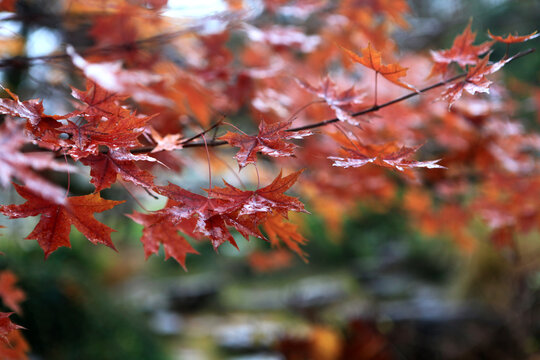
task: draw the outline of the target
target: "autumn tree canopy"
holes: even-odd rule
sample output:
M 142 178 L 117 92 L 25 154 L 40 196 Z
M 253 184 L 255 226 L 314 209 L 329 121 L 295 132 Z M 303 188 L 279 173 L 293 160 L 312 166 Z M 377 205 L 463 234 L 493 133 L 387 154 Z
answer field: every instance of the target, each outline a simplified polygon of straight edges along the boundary
M 229 0 L 225 11 L 196 20 L 174 18 L 169 14 L 166 0 L 72 0 L 58 3 L 37 16 L 31 2 L 3 1 L 0 6 L 21 29 L 48 27 L 47 15 L 61 25 L 61 45 L 51 54 L 40 56 L 25 55 L 24 34 L 15 32 L 4 38 L 0 68 L 15 72 L 41 67 L 40 87 L 53 88 L 55 100 L 23 96 L 8 76 L 4 77 L 0 113 L 4 114 L 0 132 L 0 180 L 4 190 L 15 189 L 21 201 L 1 205 L 0 212 L 10 218 L 39 217 L 39 221 L 25 239 L 36 240 L 48 258 L 61 246 L 69 247 L 72 225 L 91 242 L 116 249 L 110 235 L 114 230 L 93 216 L 134 200 L 140 205 L 134 210 L 125 206 L 126 220 L 142 225 L 141 241 L 147 257 L 164 249 L 165 258 L 172 257 L 186 269 L 199 241 L 209 241 L 217 252 L 225 242 L 240 247 L 239 238 L 270 243 L 254 255 L 256 265 L 267 266 L 287 249 L 307 260 L 298 212 L 323 217 L 329 234 L 339 236 L 342 223 L 360 201 L 381 208 L 397 202 L 406 209 L 413 224 L 426 234 L 439 234 L 452 238 L 463 251 L 470 251 L 483 236 L 501 247 L 512 247 L 515 235 L 540 228 L 539 132 L 516 117 L 516 104 L 500 77 L 506 65 L 530 54 L 533 50 L 514 51 L 514 44 L 536 39 L 539 34 L 498 34 L 475 28 L 472 18 L 449 48 L 412 53 L 399 49 L 391 34 L 408 29 L 409 6 L 405 0 L 339 1 L 311 0 L 289 1 L 263 0 L 256 6 L 249 1 Z M 106 199 L 100 192 L 111 187 L 120 189 L 125 201 Z M 0 327 L 2 335 L 16 329 L 5 312 Z M 469 224 L 481 220 L 489 231 L 480 236 Z M 522 84 L 522 93 L 535 91 L 531 85 Z M 187 174 L 196 181 L 183 182 L 179 174 Z M 506 50 L 502 57 L 492 56 L 495 49 Z

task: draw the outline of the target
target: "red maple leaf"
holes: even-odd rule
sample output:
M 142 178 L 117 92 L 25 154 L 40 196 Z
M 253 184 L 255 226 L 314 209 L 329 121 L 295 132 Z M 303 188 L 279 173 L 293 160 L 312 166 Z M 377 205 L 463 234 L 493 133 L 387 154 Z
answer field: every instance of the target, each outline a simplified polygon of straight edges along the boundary
M 188 191 L 174 184 L 156 187 L 157 192 L 162 195 L 166 196 L 171 200 L 166 208 L 157 212 L 166 216 L 171 223 L 176 225 L 189 220 L 195 220 L 195 225 L 192 232 L 196 235 L 207 237 L 211 240 L 213 246 L 216 250 L 223 242 L 228 242 L 237 248 L 237 244 L 227 228 L 227 226 L 231 226 L 237 229 L 246 239 L 250 235 L 258 237 L 262 237 L 249 223 L 245 223 L 237 218 L 234 213 L 236 204 L 216 199 L 212 199 Z
M 0 99 L 0 113 L 7 114 L 23 118 L 28 120 L 29 125 L 27 125 L 27 129 L 36 129 L 42 127 L 38 132 L 42 132 L 47 129 L 52 129 L 61 125 L 55 120 L 65 118 L 62 116 L 51 116 L 44 114 L 44 110 L 42 101 L 35 99 L 25 101 L 21 101 L 18 96 L 5 87 L 4 89 L 13 99 L 6 99 L 4 98 Z
M 74 88 L 72 88 L 72 96 L 83 103 L 78 106 L 79 110 L 72 114 L 70 117 L 74 115 L 79 115 L 87 117 L 97 117 L 96 121 L 101 120 L 101 117 L 124 117 L 130 113 L 128 109 L 119 105 L 120 102 L 127 99 L 127 96 L 120 96 L 116 93 L 108 91 L 90 80 L 87 80 L 86 85 L 86 90 L 84 91 Z
M 151 190 L 154 186 L 154 176 L 146 170 L 142 170 L 135 164 L 134 160 L 157 161 L 155 158 L 144 155 L 136 155 L 124 150 L 110 150 L 109 152 L 96 155 L 92 155 L 80 160 L 84 165 L 92 167 L 90 174 L 92 178 L 90 182 L 95 185 L 95 192 L 99 192 L 103 189 L 109 188 L 114 182 L 119 174 L 124 180 Z
M 264 239 L 258 227 L 267 221 L 267 216 L 271 214 L 287 217 L 288 211 L 298 211 L 305 212 L 303 205 L 298 199 L 282 194 L 294 184 L 302 170 L 284 177 L 280 173 L 272 183 L 265 187 L 254 191 L 242 191 L 227 183 L 225 188 L 216 187 L 206 190 L 210 197 L 205 197 L 186 190 L 176 185 L 159 186 L 155 188 L 158 193 L 169 198 L 167 205 L 161 210 L 148 214 L 136 213 L 129 215 L 133 220 L 144 226 L 142 240 L 147 256 L 158 251 L 160 243 L 164 245 L 167 257 L 173 257 L 184 267 L 186 253 L 196 253 L 182 236 L 178 234 L 178 230 L 190 236 L 201 237 L 208 237 L 215 249 L 225 242 L 230 242 L 233 246 L 238 247 L 228 228 L 232 227 L 247 239 L 252 236 Z
M 353 125 L 359 125 L 360 123 L 358 120 L 350 115 L 353 105 L 362 103 L 363 98 L 365 97 L 365 93 L 359 93 L 352 87 L 342 92 L 338 92 L 335 85 L 329 77 L 325 77 L 318 87 L 314 87 L 309 84 L 298 79 L 295 80 L 305 89 L 325 101 L 331 109 L 335 112 L 336 116 L 339 120 L 347 122 Z
M 59 131 L 70 135 L 70 138 L 61 141 L 62 146 L 67 149 L 67 153 L 76 160 L 92 155 L 99 155 L 99 146 L 106 146 L 111 149 L 129 149 L 142 146 L 138 139 L 145 130 L 145 126 L 152 117 L 140 116 L 134 113 L 130 113 L 122 117 L 112 116 L 107 118 L 100 116 L 88 118 L 92 120 L 84 124 L 77 124 L 71 121 L 66 125 L 59 128 Z
M 13 323 L 9 318 L 13 313 L 9 312 L 0 312 L 0 341 L 4 342 L 7 345 L 9 345 L 9 341 L 8 336 L 14 331 L 18 329 L 22 329 L 24 328 L 20 326 Z
M 185 261 L 187 253 L 199 254 L 187 241 L 184 237 L 179 234 L 178 231 L 186 231 L 186 224 L 190 225 L 186 222 L 179 222 L 176 224 L 171 221 L 169 214 L 162 212 L 147 214 L 134 212 L 133 214 L 127 215 L 134 221 L 144 226 L 143 233 L 141 240 L 143 244 L 146 257 L 147 258 L 154 253 L 158 253 L 160 244 L 163 244 L 165 255 L 165 260 L 172 256 L 186 271 Z
M 105 200 L 96 193 L 88 195 L 68 197 L 63 205 L 52 202 L 31 191 L 29 188 L 13 184 L 19 194 L 27 200 L 24 204 L 0 206 L 0 212 L 11 218 L 21 218 L 41 215 L 39 222 L 34 229 L 25 239 L 36 239 L 47 257 L 58 248 L 62 246 L 70 247 L 69 235 L 72 224 L 90 241 L 95 244 L 100 243 L 115 249 L 110 237 L 111 232 L 115 231 L 94 218 L 94 213 L 101 212 L 111 209 L 115 206 L 125 201 L 119 201 Z
M 252 191 L 243 191 L 231 185 L 224 181 L 226 187 L 222 188 L 216 187 L 206 190 L 210 197 L 227 201 L 234 205 L 239 212 L 239 216 L 250 215 L 261 213 L 269 214 L 275 212 L 285 217 L 288 211 L 305 212 L 304 205 L 297 199 L 284 194 L 297 180 L 303 170 L 301 170 L 282 178 L 282 172 L 277 176 L 272 183 L 265 187 Z
M 32 135 L 37 142 L 42 146 L 53 149 L 57 149 L 59 145 L 57 139 L 60 133 L 57 129 L 63 124 L 57 120 L 67 118 L 63 116 L 56 115 L 52 116 L 44 114 L 44 110 L 42 102 L 38 99 L 34 99 L 25 101 L 20 101 L 19 97 L 8 89 L 3 88 L 13 99 L 0 99 L 0 113 L 18 117 L 27 120 L 25 127 L 28 133 Z
M 0 297 L 5 305 L 17 313 L 21 313 L 20 303 L 26 299 L 26 295 L 22 290 L 15 286 L 18 280 L 14 273 L 8 270 L 0 271 Z
M 300 139 L 313 133 L 306 131 L 287 131 L 292 124 L 292 120 L 282 121 L 274 123 L 268 123 L 264 120 L 260 122 L 258 135 L 251 135 L 228 132 L 218 139 L 228 142 L 232 146 L 241 148 L 235 156 L 241 169 L 247 165 L 256 162 L 256 153 L 260 152 L 266 155 L 274 157 L 287 157 L 294 156 L 294 150 L 297 146 L 284 140 L 293 139 Z
M 488 51 L 493 43 L 493 41 L 488 41 L 478 45 L 473 45 L 476 37 L 476 33 L 471 31 L 472 19 L 468 24 L 463 33 L 456 37 L 452 47 L 447 50 L 431 51 L 431 54 L 435 63 L 431 71 L 430 77 L 437 74 L 441 74 L 444 76 L 447 72 L 449 64 L 454 62 L 463 68 L 468 65 L 476 64 L 480 56 Z

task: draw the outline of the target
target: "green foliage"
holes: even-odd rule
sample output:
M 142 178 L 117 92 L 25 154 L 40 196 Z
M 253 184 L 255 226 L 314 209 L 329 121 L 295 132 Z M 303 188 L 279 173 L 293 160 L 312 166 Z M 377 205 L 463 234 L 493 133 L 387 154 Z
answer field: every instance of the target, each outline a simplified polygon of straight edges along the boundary
M 142 315 L 121 302 L 103 284 L 103 278 L 98 261 L 75 249 L 62 250 L 53 258 L 47 261 L 47 266 L 43 266 L 42 253 L 35 249 L 30 252 L 9 257 L 9 266 L 20 278 L 19 284 L 25 291 L 28 298 L 23 304 L 23 316 L 18 319 L 19 324 L 30 330 L 24 332 L 33 352 L 47 359 L 89 359 L 135 359 L 166 359 L 162 344 L 150 333 Z

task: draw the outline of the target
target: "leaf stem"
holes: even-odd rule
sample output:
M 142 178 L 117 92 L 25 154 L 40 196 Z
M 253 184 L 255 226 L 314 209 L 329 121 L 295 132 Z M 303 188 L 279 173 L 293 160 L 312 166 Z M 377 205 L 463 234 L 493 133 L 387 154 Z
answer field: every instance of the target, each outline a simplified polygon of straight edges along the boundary
M 322 100 L 315 100 L 306 104 L 299 109 L 292 113 L 289 118 L 288 121 L 292 120 L 301 112 L 310 106 L 314 104 L 320 103 L 324 103 L 326 101 Z
M 260 186 L 260 177 L 257 165 L 258 164 L 254 163 L 255 171 L 256 169 L 257 181 L 257 190 L 259 190 Z
M 236 130 L 243 134 L 244 135 L 248 136 L 249 135 L 245 133 L 245 132 L 234 125 L 228 122 L 223 122 L 224 125 L 227 125 L 232 127 Z
M 206 152 L 208 167 L 209 185 L 209 189 L 212 189 L 212 179 L 211 164 L 209 151 L 207 142 L 205 137 L 203 133 L 202 135 L 202 139 L 203 139 Z
M 67 155 L 64 151 L 64 158 L 67 168 L 67 187 L 65 197 L 67 198 L 69 194 L 70 188 L 71 178 L 70 169 L 69 171 L 69 166 L 67 158 Z
M 373 107 L 376 107 L 377 105 L 377 101 L 378 83 L 378 71 L 375 72 L 374 89 L 374 103 Z
M 346 138 L 357 151 L 360 152 L 360 150 L 358 147 L 352 140 L 346 132 L 339 123 L 335 123 L 334 125 Z
M 149 212 L 150 212 L 137 198 L 129 189 L 125 183 L 121 180 L 118 181 L 121 185 L 126 191 L 133 199 L 144 211 Z
M 204 133 L 205 134 L 218 126 L 222 123 L 223 123 L 224 117 L 221 118 L 221 119 L 212 125 L 212 126 L 205 130 L 187 139 L 186 139 L 179 143 L 182 145 L 183 145 L 187 144 L 192 141 L 202 136 L 204 137 Z

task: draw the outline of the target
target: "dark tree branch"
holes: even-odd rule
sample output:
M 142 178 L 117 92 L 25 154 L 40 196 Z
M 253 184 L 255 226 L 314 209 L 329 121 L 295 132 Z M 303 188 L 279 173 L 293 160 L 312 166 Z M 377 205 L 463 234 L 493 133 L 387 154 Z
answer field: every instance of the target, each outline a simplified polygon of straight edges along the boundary
M 375 105 L 367 109 L 351 114 L 351 116 L 356 117 L 370 113 L 386 107 L 403 101 L 431 90 L 445 85 L 453 82 L 464 77 L 468 74 L 464 72 L 448 79 L 424 88 L 419 90 L 416 92 L 412 92 L 408 94 L 379 105 Z M 297 131 L 306 130 L 323 126 L 334 123 L 340 121 L 338 118 L 333 118 L 317 123 L 299 127 L 292 128 L 285 131 Z M 535 49 L 531 48 L 516 54 L 512 58 L 507 61 L 510 62 L 527 55 L 535 51 Z
M 466 76 L 467 72 L 463 72 L 448 79 L 429 86 L 419 90 L 389 101 L 380 105 L 375 105 L 367 109 L 350 114 L 351 116 L 356 117 L 377 111 L 381 109 L 406 100 L 426 92 L 453 82 Z M 291 132 L 312 129 L 321 127 L 341 121 L 337 118 L 333 118 L 316 123 L 289 129 L 285 131 Z M 535 49 L 531 48 L 518 53 L 506 61 L 509 63 L 517 59 L 533 53 Z M 225 141 L 216 140 L 218 141 L 208 141 L 206 146 L 220 146 L 228 143 Z M 192 147 L 201 147 L 206 145 L 200 141 L 196 143 L 184 143 L 183 148 Z M 197 136 L 193 137 L 194 138 L 201 136 L 202 133 Z

